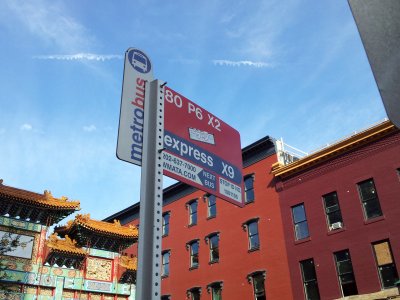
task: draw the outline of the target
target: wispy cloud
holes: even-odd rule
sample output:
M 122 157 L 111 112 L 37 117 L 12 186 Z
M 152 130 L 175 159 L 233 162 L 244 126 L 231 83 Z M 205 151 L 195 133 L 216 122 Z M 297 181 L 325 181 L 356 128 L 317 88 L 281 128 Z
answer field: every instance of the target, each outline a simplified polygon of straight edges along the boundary
M 295 0 L 284 1 L 272 0 L 270 1 L 260 1 L 255 9 L 249 8 L 247 2 L 242 2 L 233 9 L 237 10 L 241 9 L 245 13 L 249 14 L 250 18 L 236 18 L 235 22 L 226 27 L 226 36 L 234 41 L 239 42 L 236 51 L 240 54 L 255 60 L 262 60 L 266 58 L 271 58 L 282 54 L 282 46 L 279 40 L 282 34 L 294 19 L 293 17 L 298 11 L 298 7 L 301 1 Z
M 244 66 L 259 68 L 270 68 L 274 67 L 274 65 L 269 63 L 263 62 L 255 62 L 247 60 L 240 61 L 220 60 L 213 60 L 213 64 L 215 65 L 222 66 L 239 67 Z
M 42 55 L 34 56 L 32 57 L 36 59 L 51 60 L 60 60 L 77 61 L 88 60 L 93 61 L 91 60 L 98 61 L 103 61 L 115 59 L 123 59 L 123 55 L 116 55 L 112 54 L 106 55 L 101 54 L 85 53 L 76 53 L 78 54 L 60 55 Z
M 31 131 L 33 128 L 31 124 L 26 123 L 22 125 L 21 124 L 20 129 L 22 131 Z
M 327 39 L 321 39 L 319 42 L 319 53 L 321 53 L 320 57 L 318 60 L 318 62 L 310 73 L 309 72 L 303 81 L 303 88 L 309 87 L 314 84 L 315 80 L 320 77 L 335 60 L 335 59 L 346 46 L 346 45 L 350 40 L 355 38 L 358 34 L 356 27 L 352 19 L 350 22 L 345 23 L 333 28 L 331 35 L 335 37 L 334 39 L 329 38 Z
M 92 124 L 88 126 L 84 126 L 83 129 L 85 132 L 92 132 L 96 130 L 97 129 L 95 125 Z
M 224 23 L 229 23 L 235 18 L 235 14 L 233 13 L 225 13 L 227 14 L 223 14 L 220 20 L 220 23 L 226 24 Z
M 40 38 L 47 43 L 56 45 L 61 50 L 71 52 L 84 48 L 90 48 L 94 41 L 93 37 L 85 27 L 75 19 L 69 15 L 68 10 L 61 2 L 55 1 L 31 0 L 33 1 L 6 1 L 5 4 L 8 14 L 14 17 L 34 35 Z

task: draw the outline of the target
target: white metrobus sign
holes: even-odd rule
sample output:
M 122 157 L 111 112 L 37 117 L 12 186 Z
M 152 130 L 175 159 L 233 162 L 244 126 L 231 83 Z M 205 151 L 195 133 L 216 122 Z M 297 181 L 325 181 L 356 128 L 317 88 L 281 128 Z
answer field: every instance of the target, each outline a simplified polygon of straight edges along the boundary
M 143 130 L 145 102 L 145 83 L 153 80 L 153 70 L 151 62 L 147 55 L 141 50 L 134 48 L 130 48 L 125 52 L 124 74 L 121 101 L 121 105 L 117 146 L 117 150 L 116 154 L 119 159 L 125 161 L 141 166 L 142 162 L 143 142 Z

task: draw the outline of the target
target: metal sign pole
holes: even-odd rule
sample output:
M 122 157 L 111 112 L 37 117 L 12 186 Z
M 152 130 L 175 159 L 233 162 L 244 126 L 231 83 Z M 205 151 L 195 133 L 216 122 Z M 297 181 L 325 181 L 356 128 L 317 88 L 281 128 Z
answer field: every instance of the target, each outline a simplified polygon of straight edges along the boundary
M 136 291 L 136 300 L 159 300 L 161 296 L 161 260 L 162 220 L 162 197 L 163 179 L 162 156 L 164 129 L 164 87 L 158 80 L 146 83 L 144 119 L 142 167 L 141 180 L 140 205 L 140 221 L 138 251 L 138 267 Z

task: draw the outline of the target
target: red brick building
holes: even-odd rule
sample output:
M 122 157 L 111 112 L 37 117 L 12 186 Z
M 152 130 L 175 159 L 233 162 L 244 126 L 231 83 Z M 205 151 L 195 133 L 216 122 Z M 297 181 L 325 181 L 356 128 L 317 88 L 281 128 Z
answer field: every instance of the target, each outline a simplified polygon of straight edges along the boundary
M 246 205 L 240 208 L 181 183 L 176 184 L 164 190 L 163 233 L 162 299 L 227 299 L 231 300 L 254 299 L 336 299 L 344 296 L 374 294 L 361 299 L 375 299 L 397 294 L 395 283 L 398 279 L 398 265 L 400 258 L 400 142 L 400 131 L 389 122 L 384 122 L 286 165 L 277 163 L 291 157 L 276 148 L 277 141 L 266 137 L 243 149 L 243 153 Z M 139 224 L 139 203 L 107 218 L 108 222 L 118 218 L 122 224 Z M 128 252 L 134 255 L 137 251 L 134 246 Z
M 276 189 L 279 193 L 286 246 L 288 256 L 293 295 L 298 299 L 335 299 L 344 296 L 380 292 L 372 299 L 383 298 L 397 293 L 397 289 L 391 289 L 398 278 L 398 268 L 400 261 L 400 133 L 390 122 L 383 122 L 286 166 L 276 164 L 273 172 L 279 179 Z
M 271 167 L 277 160 L 274 142 L 271 138 L 266 137 L 243 149 L 243 157 L 246 192 L 246 204 L 243 209 L 239 207 L 181 183 L 176 184 L 164 190 L 163 225 L 163 234 L 162 299 L 213 299 L 249 299 L 293 299 L 288 267 L 278 194 L 275 190 L 274 177 L 271 172 Z M 139 203 L 107 218 L 107 220 L 119 219 L 122 224 L 139 224 Z M 128 252 L 136 254 L 136 249 L 132 248 Z

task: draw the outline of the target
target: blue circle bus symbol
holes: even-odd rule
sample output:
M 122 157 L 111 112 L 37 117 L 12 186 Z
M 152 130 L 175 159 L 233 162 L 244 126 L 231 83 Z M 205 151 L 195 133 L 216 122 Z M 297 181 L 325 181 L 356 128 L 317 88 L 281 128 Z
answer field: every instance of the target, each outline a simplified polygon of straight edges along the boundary
M 144 74 L 150 72 L 151 68 L 151 63 L 149 58 L 141 51 L 137 49 L 132 49 L 134 50 L 129 51 L 128 56 L 129 61 L 133 68 L 137 71 Z

